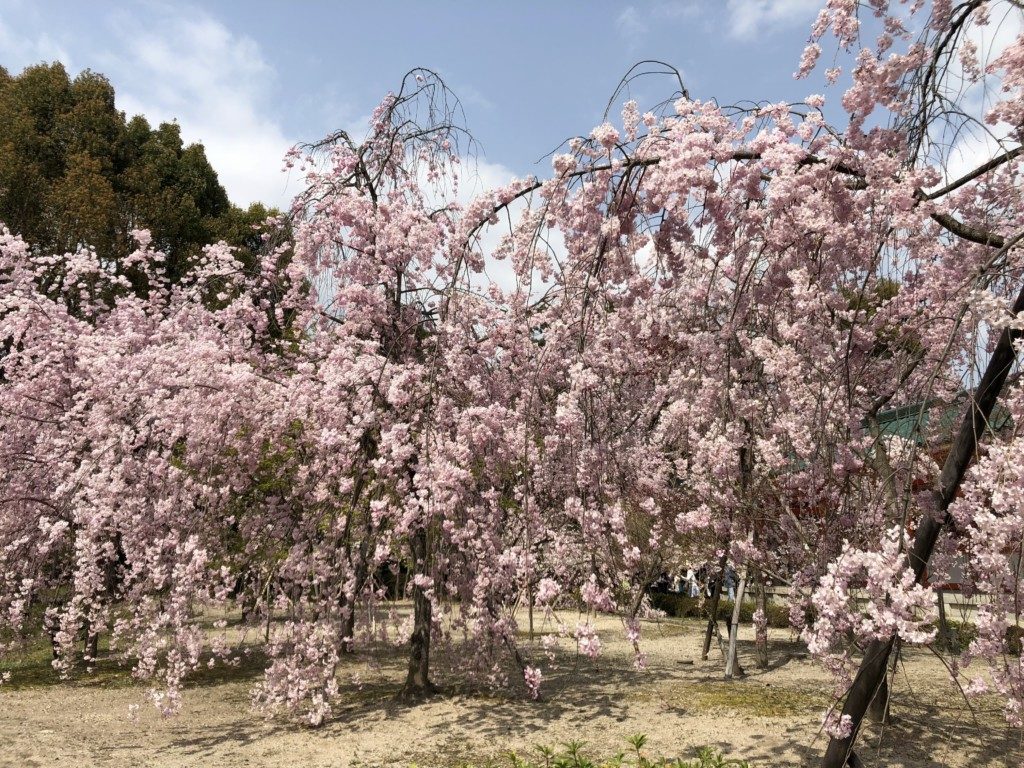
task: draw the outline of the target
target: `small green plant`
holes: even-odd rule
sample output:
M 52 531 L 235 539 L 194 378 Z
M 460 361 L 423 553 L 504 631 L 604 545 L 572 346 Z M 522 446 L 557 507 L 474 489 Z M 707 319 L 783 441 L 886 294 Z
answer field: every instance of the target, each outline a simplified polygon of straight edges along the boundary
M 750 768 L 749 763 L 740 759 L 725 758 L 720 751 L 707 747 L 698 749 L 695 757 L 691 759 L 675 757 L 649 757 L 644 750 L 648 738 L 643 734 L 635 734 L 626 740 L 632 750 L 601 758 L 592 758 L 586 754 L 584 743 L 576 740 L 565 743 L 559 750 L 544 745 L 536 748 L 539 757 L 535 759 L 524 758 L 513 752 L 509 754 L 512 768 Z

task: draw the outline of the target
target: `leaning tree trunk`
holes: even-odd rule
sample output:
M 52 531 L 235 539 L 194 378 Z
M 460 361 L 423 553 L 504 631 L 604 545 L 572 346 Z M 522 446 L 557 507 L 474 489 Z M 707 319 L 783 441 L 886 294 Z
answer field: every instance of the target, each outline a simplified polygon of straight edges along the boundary
M 747 567 L 744 566 L 737 589 L 732 615 L 727 656 L 725 670 L 725 678 L 730 679 L 736 676 L 744 676 L 745 674 L 737 659 L 737 646 L 741 609 L 747 581 Z
M 728 650 L 726 659 L 725 676 L 729 680 L 736 675 L 741 676 L 745 674 L 737 659 L 737 645 L 741 611 L 750 567 L 744 563 L 737 588 L 731 619 Z M 748 545 L 754 543 L 754 533 L 752 529 L 747 538 Z
M 410 643 L 409 667 L 405 684 L 401 695 L 406 698 L 417 698 L 430 695 L 437 690 L 429 679 L 429 658 L 432 620 L 432 606 L 425 590 L 416 583 L 414 578 L 413 591 L 414 615 L 414 626 Z M 420 529 L 412 537 L 411 542 L 414 570 L 417 575 L 426 575 L 428 568 L 428 539 L 426 529 Z
M 893 664 L 891 666 L 890 673 L 884 674 L 880 682 L 877 692 L 870 702 L 866 714 L 867 718 L 873 722 L 879 724 L 887 723 L 889 716 L 890 694 L 889 677 L 895 674 L 895 663 L 899 655 L 898 651 L 892 657 Z
M 976 453 L 980 436 L 985 431 L 997 400 L 1015 361 L 1014 341 L 1022 336 L 1020 331 L 1004 328 L 979 385 L 965 412 L 960 428 L 942 468 L 939 486 L 935 494 L 936 514 L 924 513 L 919 521 L 908 559 L 917 583 L 921 583 L 940 532 L 950 518 L 948 510 Z M 850 716 L 852 727 L 849 737 L 831 739 L 822 764 L 824 768 L 842 768 L 852 756 L 855 741 L 870 703 L 881 692 L 886 676 L 887 664 L 896 641 L 894 637 L 887 640 L 875 640 L 869 645 L 845 701 L 842 714 Z M 1013 315 L 1024 311 L 1024 288 L 1022 288 L 1012 308 Z
M 718 573 L 713 591 L 712 593 L 708 624 L 706 630 L 702 653 L 702 660 L 707 660 L 709 653 L 712 639 L 718 620 L 718 612 L 728 555 L 729 547 L 728 543 L 719 562 Z

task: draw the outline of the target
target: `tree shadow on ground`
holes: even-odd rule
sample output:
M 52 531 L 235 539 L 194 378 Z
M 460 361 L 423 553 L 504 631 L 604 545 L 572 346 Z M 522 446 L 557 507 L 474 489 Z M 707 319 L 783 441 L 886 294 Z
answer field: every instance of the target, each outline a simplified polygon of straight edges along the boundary
M 230 706 L 170 730 L 164 749 L 180 755 L 185 764 L 212 764 L 227 751 L 240 750 L 253 757 L 265 749 L 277 749 L 298 731 L 304 741 L 336 747 L 339 739 L 359 743 L 354 734 L 370 734 L 386 721 L 409 733 L 408 740 L 396 745 L 395 758 L 427 765 L 484 765 L 504 758 L 500 744 L 544 745 L 568 733 L 625 747 L 625 738 L 646 725 L 639 713 L 670 719 L 678 733 L 678 755 L 689 756 L 694 744 L 693 727 L 698 721 L 722 724 L 702 739 L 707 745 L 760 766 L 817 765 L 828 741 L 818 726 L 830 700 L 828 681 L 806 658 L 802 644 L 781 640 L 770 642 L 767 670 L 756 667 L 753 640 L 741 639 L 737 647 L 748 674 L 737 680 L 725 681 L 723 659 L 715 646 L 707 662 L 699 659 L 701 624 L 645 628 L 649 638 L 662 644 L 646 670 L 636 670 L 630 651 L 612 651 L 595 662 L 566 648 L 556 654 L 554 669 L 546 668 L 541 701 L 530 700 L 516 668 L 505 669 L 512 684 L 505 690 L 490 690 L 464 673 L 470 661 L 457 646 L 438 659 L 437 678 L 443 686 L 439 695 L 414 704 L 397 699 L 406 665 L 406 648 L 382 645 L 345 659 L 340 673 L 343 695 L 330 720 L 316 730 L 284 718 L 264 720 L 249 709 L 249 691 L 268 663 L 258 646 L 238 656 L 237 666 L 220 661 L 193 674 L 186 687 L 202 689 Z M 994 766 L 1018 762 L 1022 755 L 1016 732 L 1007 728 L 996 708 L 987 706 L 974 717 L 951 684 L 939 684 L 937 675 L 920 677 L 920 668 L 907 670 L 916 688 L 898 678 L 893 693 L 891 722 L 884 727 L 866 726 L 858 751 L 866 766 L 899 766 L 913 758 L 915 768 L 944 768 L 949 765 Z M 101 659 L 96 679 L 131 680 L 129 669 L 108 658 Z M 729 724 L 738 723 L 755 737 L 740 752 Z M 57 680 L 47 658 L 32 659 L 46 685 Z

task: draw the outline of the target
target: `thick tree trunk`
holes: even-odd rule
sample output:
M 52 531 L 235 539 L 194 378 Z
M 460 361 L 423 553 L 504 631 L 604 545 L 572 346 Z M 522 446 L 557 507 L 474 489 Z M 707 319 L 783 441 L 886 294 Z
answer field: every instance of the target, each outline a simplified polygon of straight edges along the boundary
M 949 519 L 948 508 L 955 498 L 966 472 L 977 452 L 979 438 L 984 432 L 1015 359 L 1013 343 L 1022 333 L 1004 328 L 983 376 L 965 412 L 959 432 L 953 442 L 942 469 L 939 486 L 935 494 L 935 514 L 925 513 L 918 523 L 912 548 L 907 555 L 917 582 L 921 583 L 940 532 Z M 895 643 L 895 638 L 873 641 L 869 646 L 846 699 L 842 713 L 851 717 L 852 729 L 848 737 L 831 739 L 822 763 L 823 768 L 843 768 L 853 753 L 853 746 L 870 703 L 881 690 L 887 672 L 887 663 Z M 1024 288 L 1022 288 L 1012 308 L 1014 315 L 1024 311 Z
M 702 655 L 702 660 L 707 660 L 710 649 L 712 637 L 717 624 L 718 618 L 717 616 L 727 562 L 729 546 L 727 545 L 720 559 L 718 569 L 718 573 L 712 594 L 709 612 L 709 618 L 704 641 Z
M 420 698 L 435 693 L 436 689 L 429 679 L 429 659 L 432 619 L 432 607 L 424 589 L 414 583 L 413 590 L 414 616 L 414 627 L 410 642 L 409 666 L 406 681 L 401 694 L 403 698 Z M 427 532 L 421 529 L 413 535 L 411 543 L 413 552 L 414 568 L 416 574 L 426 575 L 428 550 Z
M 368 563 L 369 549 L 369 542 L 372 536 L 372 528 L 368 528 L 359 549 L 359 556 L 356 568 L 355 586 L 348 612 L 344 617 L 342 630 L 343 634 L 342 651 L 347 654 L 351 654 L 355 652 L 354 638 L 356 621 L 356 612 L 359 596 L 365 587 L 370 576 Z
M 747 569 L 745 565 L 736 592 L 736 597 L 733 609 L 729 640 L 728 652 L 725 670 L 725 678 L 730 679 L 736 676 L 744 676 L 744 672 L 737 659 L 737 645 L 741 608 L 744 597 L 747 579 Z
M 884 723 L 888 720 L 889 704 L 889 692 L 888 675 L 884 675 L 881 680 L 878 690 L 868 707 L 867 716 L 871 721 L 880 724 Z

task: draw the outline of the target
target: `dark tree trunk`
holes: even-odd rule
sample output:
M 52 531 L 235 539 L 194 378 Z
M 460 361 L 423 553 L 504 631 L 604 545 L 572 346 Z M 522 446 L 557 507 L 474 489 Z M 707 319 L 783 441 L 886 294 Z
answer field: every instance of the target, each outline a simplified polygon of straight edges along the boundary
M 59 631 L 59 621 L 54 618 L 51 614 L 44 613 L 43 620 L 43 628 L 50 642 L 52 658 L 55 662 L 59 657 L 59 645 L 57 641 L 57 635 Z
M 953 641 L 946 615 L 944 594 L 946 592 L 942 589 L 938 589 L 938 596 L 939 627 L 938 634 L 941 646 L 948 650 L 952 650 L 954 647 Z
M 264 640 L 265 643 L 269 643 L 272 618 L 274 586 L 272 581 L 267 588 L 266 613 Z
M 104 596 L 112 601 L 118 585 L 118 564 L 124 562 L 124 554 L 121 545 L 120 534 L 115 539 L 115 549 L 119 559 L 105 559 L 102 564 L 104 575 Z M 105 627 L 105 623 L 94 624 L 86 618 L 83 629 L 84 638 L 83 651 L 83 660 L 88 664 L 95 664 L 98 658 L 98 652 L 100 633 Z
M 356 585 L 351 603 L 348 607 L 348 613 L 344 615 L 342 630 L 343 634 L 342 653 L 351 654 L 355 652 L 354 638 L 356 621 L 356 612 L 358 601 L 358 596 L 365 587 L 370 576 L 368 564 L 369 548 L 369 542 L 372 536 L 372 528 L 368 528 L 359 549 L 359 557 L 356 567 Z
M 718 611 L 727 561 L 729 546 L 727 545 L 719 562 L 718 573 L 712 594 L 709 612 L 709 619 L 705 635 L 702 654 L 702 660 L 707 660 L 711 645 L 712 638 L 718 621 Z
M 248 571 L 246 570 L 236 578 L 231 597 L 240 601 L 241 615 L 241 619 L 242 623 L 249 621 L 256 608 L 257 598 L 252 589 L 253 582 Z
M 955 498 L 966 472 L 976 455 L 980 436 L 984 434 L 998 398 L 1015 361 L 1013 342 L 1021 336 L 1020 332 L 1004 328 L 979 385 L 969 402 L 958 433 L 943 465 L 938 489 L 935 493 L 935 514 L 925 513 L 919 521 L 908 559 L 918 584 L 923 581 L 928 563 L 940 533 L 949 520 L 949 506 Z M 852 719 L 852 732 L 847 738 L 831 738 L 822 764 L 824 768 L 843 768 L 853 753 L 853 746 L 870 703 L 881 690 L 885 679 L 889 657 L 895 644 L 895 638 L 873 641 L 869 646 L 846 699 L 842 713 Z M 1022 288 L 1012 308 L 1014 315 L 1024 311 L 1024 288 Z
M 401 694 L 403 698 L 419 698 L 436 693 L 436 688 L 429 680 L 429 659 L 432 618 L 432 609 L 430 601 L 422 588 L 414 583 L 413 590 L 414 616 L 414 626 L 410 642 L 409 666 L 406 680 Z M 428 548 L 427 531 L 421 530 L 414 534 L 411 541 L 415 573 L 425 575 L 428 569 Z
M 351 654 L 355 652 L 354 641 L 354 636 L 356 619 L 355 604 L 354 601 L 348 613 L 344 617 L 342 633 L 343 631 L 342 651 L 346 654 Z
M 535 638 L 534 619 L 534 594 L 532 580 L 527 584 L 528 593 L 527 597 L 528 603 L 528 620 L 529 642 L 533 643 Z
M 889 709 L 889 692 L 888 675 L 883 675 L 879 688 L 868 707 L 867 716 L 871 721 L 880 724 L 887 722 Z

